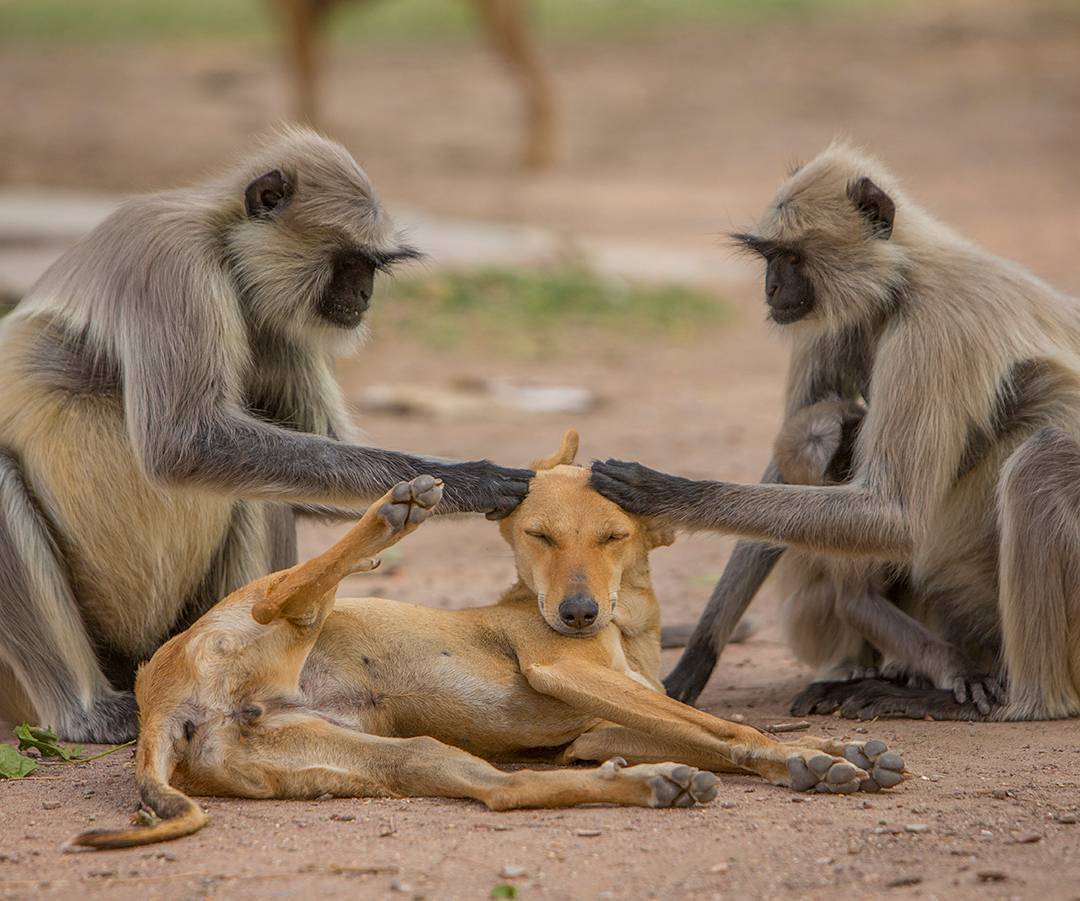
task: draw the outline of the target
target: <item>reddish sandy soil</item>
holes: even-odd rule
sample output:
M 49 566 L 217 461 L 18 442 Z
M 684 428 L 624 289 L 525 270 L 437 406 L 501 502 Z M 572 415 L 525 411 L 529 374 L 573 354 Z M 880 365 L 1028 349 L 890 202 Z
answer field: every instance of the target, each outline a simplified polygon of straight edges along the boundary
M 1080 19 L 1055 13 L 1021 17 L 1005 5 L 966 4 L 963 13 L 666 35 L 613 45 L 557 45 L 548 50 L 564 97 L 566 162 L 552 174 L 527 179 L 513 171 L 513 99 L 484 56 L 467 48 L 337 50 L 329 79 L 329 126 L 363 156 L 386 198 L 456 215 L 541 223 L 574 234 L 609 234 L 665 244 L 702 244 L 761 205 L 789 160 L 807 156 L 839 131 L 867 142 L 905 175 L 914 193 L 970 235 L 1073 290 L 1080 290 L 1076 251 L 1080 228 Z M 244 895 L 481 898 L 500 882 L 513 881 L 524 897 L 570 898 L 709 897 L 1080 897 L 1080 727 L 1074 722 L 1001 725 L 884 721 L 862 727 L 903 750 L 914 778 L 887 796 L 803 797 L 745 778 L 724 778 L 717 802 L 695 812 L 604 809 L 493 814 L 471 803 L 426 800 L 291 802 L 207 801 L 213 822 L 194 838 L 138 851 L 62 855 L 61 842 L 79 828 L 125 823 L 136 802 L 128 751 L 82 767 L 45 767 L 25 782 L 0 784 L 5 839 L 0 846 L 0 896 L 225 897 Z M 453 378 L 508 374 L 592 386 L 606 403 L 587 417 L 493 413 L 443 421 L 368 414 L 361 423 L 375 443 L 463 457 L 483 455 L 518 464 L 554 446 L 567 424 L 581 428 L 584 456 L 619 454 L 692 474 L 754 479 L 762 467 L 777 418 L 784 347 L 762 324 L 757 286 L 749 282 L 731 290 L 735 321 L 690 343 L 663 346 L 594 336 L 589 354 L 561 352 L 530 361 L 426 349 L 400 334 L 382 334 L 341 372 L 351 398 L 365 383 L 403 381 L 440 385 Z M 1 180 L 11 183 L 123 188 L 154 186 L 194 176 L 283 110 L 278 74 L 265 54 L 216 46 L 33 53 L 9 47 L 0 58 Z M 470 520 L 429 524 L 403 545 L 398 569 L 354 580 L 347 588 L 443 607 L 490 601 L 512 578 L 511 562 L 491 523 Z M 760 630 L 747 644 L 729 648 L 701 701 L 706 710 L 761 725 L 784 720 L 787 701 L 807 678 L 780 641 L 771 589 L 756 606 Z M 732 543 L 703 535 L 655 554 L 655 577 L 668 622 L 694 618 Z M 855 736 L 856 723 L 818 717 L 815 733 Z M 306 553 L 324 546 L 329 531 L 308 528 L 302 538 Z M 499 875 L 506 865 L 527 873 L 509 881 Z

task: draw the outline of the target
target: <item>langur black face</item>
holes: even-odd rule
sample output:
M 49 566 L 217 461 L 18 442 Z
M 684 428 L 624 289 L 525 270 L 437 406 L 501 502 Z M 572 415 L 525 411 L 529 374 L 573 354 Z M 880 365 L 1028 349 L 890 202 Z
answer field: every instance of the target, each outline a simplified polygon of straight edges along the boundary
M 369 307 L 374 288 L 375 273 L 388 273 L 398 264 L 404 261 L 418 259 L 421 255 L 416 249 L 406 246 L 400 246 L 392 250 L 377 250 L 370 248 L 352 248 L 339 252 L 333 262 L 333 274 L 326 288 L 317 301 L 317 313 L 327 324 L 345 329 L 352 329 L 358 327 Z
M 816 295 L 814 285 L 804 270 L 804 259 L 798 248 L 750 234 L 737 234 L 732 237 L 742 245 L 760 255 L 766 261 L 765 296 L 770 319 L 779 324 L 793 323 L 809 315 L 816 307 Z
M 389 272 L 397 263 L 420 257 L 419 251 L 405 245 L 383 247 L 367 246 L 366 240 L 378 240 L 374 235 L 367 239 L 363 229 L 344 227 L 350 224 L 348 214 L 372 204 L 361 197 L 352 209 L 346 206 L 339 212 L 340 222 L 328 224 L 304 215 L 305 198 L 295 189 L 294 180 L 281 170 L 272 170 L 252 181 L 245 191 L 245 210 L 249 220 L 277 223 L 290 228 L 295 240 L 289 254 L 281 254 L 274 264 L 285 279 L 300 273 L 297 281 L 318 286 L 311 292 L 296 292 L 309 298 L 304 305 L 311 304 L 313 317 L 319 324 L 342 330 L 354 330 L 360 326 L 371 302 L 376 272 Z M 312 250 L 310 262 L 294 265 L 296 248 L 303 246 Z M 326 237 L 321 245 L 319 237 L 325 230 Z M 328 205 L 322 204 L 324 217 Z
M 768 258 L 765 282 L 765 293 L 771 319 L 779 324 L 787 324 L 800 320 L 812 312 L 816 304 L 816 297 L 813 284 L 802 271 L 802 258 L 795 250 L 779 250 Z
M 732 235 L 738 245 L 760 256 L 766 262 L 765 297 L 771 320 L 782 325 L 794 323 L 812 315 L 819 304 L 818 289 L 809 272 L 814 271 L 827 298 L 839 270 L 829 262 L 837 247 L 853 252 L 842 243 L 852 234 L 857 235 L 858 252 L 866 253 L 866 242 L 888 241 L 892 235 L 896 207 L 891 198 L 866 176 L 853 181 L 847 186 L 846 195 L 851 206 L 829 202 L 813 220 L 812 227 L 791 228 L 775 227 L 779 215 L 774 212 L 772 226 L 766 230 L 772 237 L 743 233 Z M 798 200 L 785 200 L 784 204 L 801 204 L 804 219 L 816 212 L 810 202 L 801 194 Z M 774 211 L 778 211 L 783 204 L 775 204 Z

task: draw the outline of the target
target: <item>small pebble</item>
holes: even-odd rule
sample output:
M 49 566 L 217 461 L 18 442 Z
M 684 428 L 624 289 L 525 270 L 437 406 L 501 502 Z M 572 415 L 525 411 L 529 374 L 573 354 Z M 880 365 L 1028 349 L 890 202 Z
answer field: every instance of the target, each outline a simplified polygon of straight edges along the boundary
M 999 788 L 993 790 L 992 795 L 995 799 L 1002 800 L 1008 799 L 1011 795 L 1008 790 Z
M 1023 833 L 1014 837 L 1014 843 L 1019 844 L 1031 844 L 1038 843 L 1042 838 L 1041 834 L 1033 833 Z
M 390 886 L 391 891 L 403 893 L 412 893 L 412 888 L 411 884 L 395 879 L 391 881 Z
M 815 860 L 816 864 L 820 866 L 826 866 L 834 862 L 832 857 L 822 857 Z
M 920 884 L 923 880 L 923 876 L 913 875 L 907 875 L 894 878 L 885 883 L 885 887 L 889 888 L 913 886 Z
M 725 862 L 721 862 L 713 865 L 710 869 L 709 872 L 713 874 L 727 874 L 730 868 L 729 864 Z
M 602 835 L 602 830 L 596 829 L 576 829 L 574 835 L 581 837 L 596 837 Z
M 41 803 L 44 810 L 53 810 L 61 808 L 61 803 L 57 801 L 45 801 Z
M 905 832 L 920 834 L 930 832 L 931 828 L 929 825 L 920 823 L 914 823 L 905 825 Z
M 791 803 L 805 803 L 808 799 L 800 795 L 796 795 L 790 798 Z
M 998 870 L 981 870 L 976 872 L 976 877 L 979 882 L 1001 882 L 1006 881 L 1009 877 L 1005 872 Z
M 523 866 L 511 864 L 507 864 L 502 867 L 499 875 L 503 878 L 512 879 L 525 877 L 527 874 L 527 869 Z
M 1075 824 L 1080 822 L 1080 817 L 1076 814 L 1060 814 L 1054 817 L 1056 823 L 1063 824 Z
M 729 801 L 725 801 L 720 804 L 721 809 L 733 809 L 737 807 L 736 803 Z
M 354 815 L 350 814 L 335 813 L 330 815 L 329 819 L 333 821 L 346 822 L 353 822 L 356 818 Z

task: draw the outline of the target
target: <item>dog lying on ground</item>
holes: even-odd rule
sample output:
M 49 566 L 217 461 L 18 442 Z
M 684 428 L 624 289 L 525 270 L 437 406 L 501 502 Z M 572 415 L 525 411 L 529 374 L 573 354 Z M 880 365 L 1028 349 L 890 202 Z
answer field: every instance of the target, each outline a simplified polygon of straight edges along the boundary
M 136 687 L 142 725 L 135 766 L 141 799 L 161 820 L 153 826 L 82 833 L 74 844 L 98 848 L 126 847 L 190 835 L 207 821 L 199 806 L 185 794 L 272 798 L 439 796 L 477 799 L 494 810 L 601 803 L 684 808 L 716 797 L 715 772 L 752 773 L 789 788 L 843 793 L 892 787 L 903 779 L 903 760 L 879 741 L 842 743 L 808 736 L 784 744 L 748 726 L 727 722 L 666 697 L 660 681 L 659 607 L 651 586 L 647 552 L 674 539 L 655 531 L 588 488 L 588 470 L 573 465 L 578 435 L 568 432 L 557 455 L 538 462 L 528 497 L 499 527 L 513 550 L 520 580 L 493 606 L 440 611 L 377 598 L 335 599 L 336 586 L 345 575 L 374 568 L 376 555 L 418 527 L 441 498 L 441 486 L 428 475 L 395 486 L 333 548 L 305 563 L 256 581 L 225 598 L 183 633 L 169 640 L 139 672 Z M 490 761 L 607 762 L 596 768 L 500 771 Z

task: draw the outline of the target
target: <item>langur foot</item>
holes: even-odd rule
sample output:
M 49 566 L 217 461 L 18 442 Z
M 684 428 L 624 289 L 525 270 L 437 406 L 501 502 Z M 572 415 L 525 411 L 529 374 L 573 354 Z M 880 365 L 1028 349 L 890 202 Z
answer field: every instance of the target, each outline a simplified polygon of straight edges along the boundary
M 793 715 L 803 716 L 813 714 L 826 715 L 838 711 L 844 718 L 864 720 L 879 718 L 895 718 L 957 720 L 988 720 L 993 709 L 981 710 L 977 701 L 958 702 L 954 691 L 901 685 L 877 679 L 867 679 L 856 682 L 830 682 L 812 683 L 793 700 L 791 708 Z
M 813 714 L 828 715 L 839 709 L 844 702 L 857 690 L 864 680 L 853 680 L 817 681 L 811 683 L 792 700 L 789 711 L 795 716 L 804 716 Z

